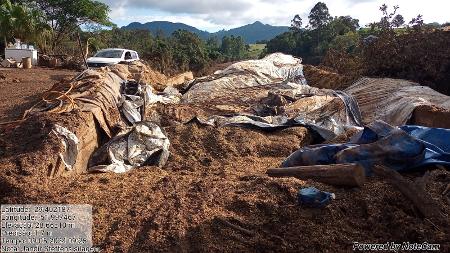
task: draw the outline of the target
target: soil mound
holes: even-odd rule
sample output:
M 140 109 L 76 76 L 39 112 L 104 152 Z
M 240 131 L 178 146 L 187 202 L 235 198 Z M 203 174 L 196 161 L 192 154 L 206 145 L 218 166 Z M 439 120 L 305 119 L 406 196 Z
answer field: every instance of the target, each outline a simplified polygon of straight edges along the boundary
M 353 76 L 343 75 L 314 66 L 310 65 L 304 65 L 304 69 L 303 69 L 305 77 L 309 85 L 314 87 L 323 88 L 329 89 L 342 90 L 350 86 L 350 85 L 359 78 L 357 76 Z

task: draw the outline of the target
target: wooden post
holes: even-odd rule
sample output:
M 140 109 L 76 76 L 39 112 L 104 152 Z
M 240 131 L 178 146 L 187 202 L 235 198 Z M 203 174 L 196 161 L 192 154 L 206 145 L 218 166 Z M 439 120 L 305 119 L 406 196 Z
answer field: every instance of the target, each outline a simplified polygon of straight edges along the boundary
M 88 68 L 87 61 L 85 57 L 83 47 L 81 41 L 80 35 L 78 31 L 77 34 L 77 38 L 80 49 L 80 52 L 84 62 L 86 68 Z
M 304 180 L 311 179 L 320 182 L 338 186 L 347 186 L 354 187 L 358 186 L 360 187 L 364 184 L 365 180 L 365 172 L 363 167 L 357 164 L 333 164 L 329 165 L 300 166 L 293 167 L 281 168 L 276 168 L 267 170 L 267 174 L 272 177 L 295 177 Z

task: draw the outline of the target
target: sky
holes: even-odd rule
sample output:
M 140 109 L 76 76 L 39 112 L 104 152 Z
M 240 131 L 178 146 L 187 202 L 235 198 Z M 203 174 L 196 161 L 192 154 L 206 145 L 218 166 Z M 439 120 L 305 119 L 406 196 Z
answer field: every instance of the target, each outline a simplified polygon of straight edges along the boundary
M 319 0 L 97 0 L 109 5 L 111 10 L 110 15 L 112 21 L 120 27 L 133 22 L 167 21 L 184 23 L 210 32 L 226 29 L 226 30 L 259 21 L 266 24 L 284 26 L 289 26 L 292 18 L 297 14 L 301 16 L 305 25 L 309 11 Z M 437 22 L 441 23 L 450 22 L 450 0 L 323 0 L 328 7 L 331 16 L 342 16 L 349 15 L 360 20 L 360 27 L 380 19 L 381 15 L 379 8 L 383 3 L 387 3 L 391 11 L 394 5 L 399 5 L 398 13 L 403 15 L 405 21 L 409 21 L 418 14 L 422 14 L 425 23 Z

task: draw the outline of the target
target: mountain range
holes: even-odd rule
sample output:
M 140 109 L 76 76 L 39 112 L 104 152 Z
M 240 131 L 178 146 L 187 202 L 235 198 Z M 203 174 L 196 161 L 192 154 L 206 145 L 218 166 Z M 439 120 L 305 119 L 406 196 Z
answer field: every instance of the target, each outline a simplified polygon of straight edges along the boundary
M 166 21 L 154 21 L 146 23 L 133 22 L 126 26 L 123 26 L 122 29 L 131 29 L 148 30 L 154 35 L 157 33 L 162 31 L 164 35 L 169 35 L 180 29 L 188 31 L 197 34 L 200 38 L 205 39 L 216 36 L 220 39 L 225 36 L 241 36 L 248 45 L 263 40 L 269 40 L 282 33 L 288 31 L 289 27 L 285 26 L 273 26 L 262 23 L 258 21 L 251 24 L 228 30 L 223 30 L 213 33 L 207 32 L 182 23 L 174 23 Z

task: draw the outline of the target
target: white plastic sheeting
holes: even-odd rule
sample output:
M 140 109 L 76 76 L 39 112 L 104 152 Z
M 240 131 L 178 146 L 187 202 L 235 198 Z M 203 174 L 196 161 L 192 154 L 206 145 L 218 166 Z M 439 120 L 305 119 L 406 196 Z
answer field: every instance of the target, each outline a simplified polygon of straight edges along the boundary
M 75 134 L 70 131 L 66 128 L 58 125 L 54 125 L 52 131 L 56 136 L 60 138 L 64 150 L 63 153 L 60 153 L 59 156 L 64 164 L 66 169 L 71 171 L 77 159 L 78 153 L 78 148 L 79 140 Z
M 166 163 L 169 156 L 169 149 L 170 143 L 167 137 L 158 125 L 150 122 L 141 122 L 119 134 L 94 154 L 93 157 L 96 163 L 103 163 L 105 164 L 95 165 L 89 168 L 89 172 L 108 172 L 123 173 L 135 168 L 145 165 L 156 165 L 161 167 Z
M 213 75 L 197 79 L 192 82 L 189 89 L 183 96 L 182 103 L 202 102 L 216 98 L 233 91 L 240 89 L 252 87 L 268 85 L 279 82 L 288 81 L 306 85 L 306 81 L 303 75 L 303 66 L 301 60 L 292 56 L 279 53 L 275 53 L 267 56 L 260 60 L 253 60 L 238 62 L 221 71 L 218 71 Z
M 183 95 L 181 103 L 207 107 L 210 111 L 217 112 L 209 117 L 197 117 L 198 121 L 206 124 L 219 126 L 228 125 L 249 125 L 261 128 L 269 128 L 286 127 L 294 125 L 302 125 L 307 126 L 319 133 L 324 139 L 331 139 L 344 132 L 349 128 L 361 126 L 361 118 L 357 104 L 353 98 L 345 93 L 308 86 L 303 74 L 303 67 L 301 60 L 290 55 L 276 53 L 259 60 L 252 60 L 235 63 L 222 71 L 218 71 L 212 75 L 195 80 L 190 84 L 187 92 Z M 225 116 L 224 109 L 233 114 Z
M 133 124 L 142 121 L 142 116 L 140 110 L 141 107 L 144 106 L 144 101 L 140 96 L 130 95 L 123 95 L 123 101 L 121 106 L 121 110 L 124 115 L 129 122 Z
M 445 109 L 450 110 L 450 97 L 442 94 L 428 87 L 417 84 L 406 80 L 383 78 L 361 78 L 344 91 L 353 96 L 357 101 L 361 111 L 363 123 L 368 124 L 377 120 L 381 120 L 391 125 L 398 126 L 406 124 L 410 118 L 415 108 L 421 105 L 427 105 L 436 106 Z
M 181 100 L 181 94 L 176 88 L 170 87 L 166 87 L 163 92 L 156 92 L 152 89 L 147 89 L 146 98 L 146 104 L 148 105 L 152 105 L 157 103 L 168 104 L 178 104 Z
M 177 89 L 172 87 L 168 87 L 162 92 L 156 92 L 151 86 L 139 84 L 135 83 L 138 85 L 136 93 L 134 95 L 122 93 L 122 99 L 120 105 L 121 111 L 125 117 L 132 124 L 143 121 L 142 113 L 145 113 L 146 108 L 157 103 L 168 104 L 176 104 L 180 102 L 181 96 Z

